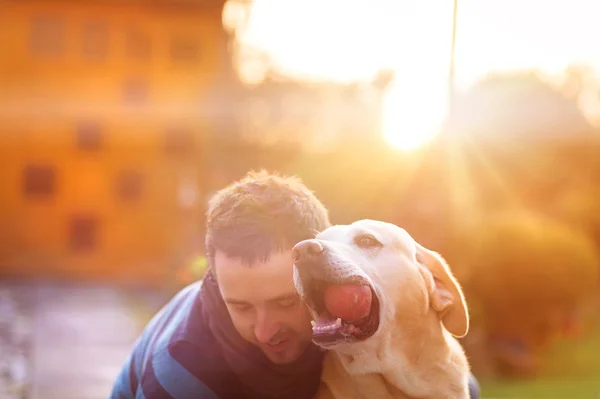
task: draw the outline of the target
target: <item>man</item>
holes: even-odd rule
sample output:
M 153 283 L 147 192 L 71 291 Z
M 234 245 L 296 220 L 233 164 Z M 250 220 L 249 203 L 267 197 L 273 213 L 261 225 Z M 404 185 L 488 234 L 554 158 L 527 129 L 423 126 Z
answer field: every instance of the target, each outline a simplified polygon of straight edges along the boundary
M 153 318 L 136 344 L 115 383 L 111 398 L 179 399 L 194 398 L 236 399 L 243 398 L 275 398 L 308 399 L 313 397 L 319 385 L 323 352 L 311 343 L 311 316 L 299 298 L 292 283 L 293 274 L 291 249 L 295 243 L 313 236 L 330 225 L 327 209 L 298 179 L 261 173 L 252 173 L 216 193 L 209 203 L 206 226 L 206 247 L 209 260 L 209 269 L 204 279 L 183 289 Z

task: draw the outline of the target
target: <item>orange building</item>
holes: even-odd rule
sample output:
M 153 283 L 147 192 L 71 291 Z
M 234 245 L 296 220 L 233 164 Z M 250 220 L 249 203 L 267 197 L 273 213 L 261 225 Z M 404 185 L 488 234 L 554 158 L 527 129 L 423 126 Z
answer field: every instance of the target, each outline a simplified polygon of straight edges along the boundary
M 199 192 L 203 164 L 198 161 L 203 139 L 211 130 L 213 93 L 229 79 L 230 68 L 226 48 L 227 39 L 222 27 L 221 14 L 224 1 L 134 1 L 11 0 L 2 2 L 0 23 L 0 126 L 0 275 L 72 278 L 79 280 L 151 283 L 162 282 L 194 249 L 188 237 L 196 237 L 201 242 L 198 220 L 201 216 L 205 193 Z

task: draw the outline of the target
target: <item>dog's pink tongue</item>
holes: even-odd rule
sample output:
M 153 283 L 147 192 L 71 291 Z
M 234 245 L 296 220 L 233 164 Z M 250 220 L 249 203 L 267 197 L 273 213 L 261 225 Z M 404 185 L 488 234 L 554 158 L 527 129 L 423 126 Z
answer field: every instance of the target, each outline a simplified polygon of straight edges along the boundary
M 324 293 L 324 300 L 326 308 L 332 316 L 341 318 L 345 321 L 351 322 L 359 320 L 369 315 L 372 301 L 372 293 L 369 286 L 356 284 L 346 284 L 342 285 L 332 285 L 327 288 Z

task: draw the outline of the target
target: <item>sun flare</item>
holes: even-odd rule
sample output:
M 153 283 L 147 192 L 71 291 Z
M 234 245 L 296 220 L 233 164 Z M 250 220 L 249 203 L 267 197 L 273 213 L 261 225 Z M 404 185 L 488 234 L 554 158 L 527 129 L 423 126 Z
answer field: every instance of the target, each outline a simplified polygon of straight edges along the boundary
M 433 139 L 439 131 L 444 117 L 446 106 L 444 93 L 440 90 L 420 91 L 404 91 L 398 86 L 392 86 L 385 95 L 382 113 L 382 127 L 384 140 L 392 146 L 401 150 L 413 150 L 425 144 Z
M 261 62 L 261 56 L 267 55 L 271 60 L 270 67 L 291 78 L 339 82 L 368 81 L 383 69 L 394 70 L 395 80 L 385 96 L 382 112 L 382 135 L 389 144 L 400 149 L 413 149 L 431 140 L 438 132 L 446 112 L 452 26 L 453 0 L 359 0 L 350 2 L 342 0 L 229 0 L 231 13 L 224 15 L 224 23 L 243 25 L 241 29 L 235 28 L 237 44 L 249 51 L 238 64 L 245 64 L 248 79 L 258 81 L 268 69 Z M 498 2 L 491 0 L 461 0 L 458 10 L 456 62 L 456 82 L 459 90 L 466 88 L 490 72 L 532 68 L 555 74 L 574 60 L 600 66 L 600 58 L 594 38 L 600 36 L 600 24 L 594 23 L 596 7 L 588 0 L 572 0 L 569 7 L 540 0 Z M 555 30 L 557 20 L 564 24 L 565 29 Z M 259 56 L 252 55 L 252 49 L 258 49 Z M 536 28 L 531 29 L 534 20 Z

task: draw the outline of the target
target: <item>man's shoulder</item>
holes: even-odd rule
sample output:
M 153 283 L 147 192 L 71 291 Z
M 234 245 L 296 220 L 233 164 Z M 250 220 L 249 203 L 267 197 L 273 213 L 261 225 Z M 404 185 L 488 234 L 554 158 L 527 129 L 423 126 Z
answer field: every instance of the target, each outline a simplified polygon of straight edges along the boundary
M 145 332 L 153 342 L 152 347 L 156 349 L 165 349 L 173 343 L 191 341 L 198 345 L 207 334 L 207 329 L 203 319 L 203 309 L 201 300 L 199 295 L 202 281 L 198 281 L 185 287 L 176 293 L 163 307 L 148 324 Z
M 213 364 L 223 357 L 220 348 L 214 335 L 205 319 L 203 305 L 200 295 L 202 280 L 186 286 L 178 292 L 161 311 L 162 314 L 157 314 L 158 321 L 150 328 L 150 338 L 153 342 L 149 348 L 151 353 L 156 354 L 168 352 L 184 365 L 193 364 L 203 368 L 203 363 Z
M 199 280 L 188 285 L 182 288 L 174 294 L 171 300 L 167 304 L 167 306 L 172 304 L 177 303 L 183 300 L 193 300 L 197 299 L 201 289 L 203 281 Z
M 202 282 L 200 281 L 189 285 L 178 291 L 168 303 L 157 313 L 144 332 L 142 348 L 143 357 L 142 364 L 143 376 L 141 381 L 144 392 L 163 392 L 167 397 L 180 398 L 196 396 L 200 393 L 200 397 L 217 398 L 212 389 L 211 383 L 214 379 L 215 372 L 220 373 L 226 372 L 226 367 L 222 362 L 222 356 L 218 353 L 218 348 L 211 333 L 204 322 L 202 305 L 199 295 Z
M 152 356 L 156 353 L 168 350 L 169 345 L 173 342 L 185 340 L 188 335 L 198 340 L 203 335 L 204 327 L 201 305 L 198 300 L 198 295 L 201 282 L 190 285 L 180 290 L 158 311 L 145 327 L 135 346 L 135 368 L 138 373 L 143 372 Z
M 158 397 L 175 398 L 181 398 L 200 397 L 210 399 L 219 399 L 209 385 L 210 380 L 211 366 L 206 360 L 207 353 L 196 345 L 189 342 L 177 340 L 154 350 L 148 366 L 145 371 L 142 381 L 142 391 L 160 393 Z M 209 373 L 208 379 L 206 373 Z

